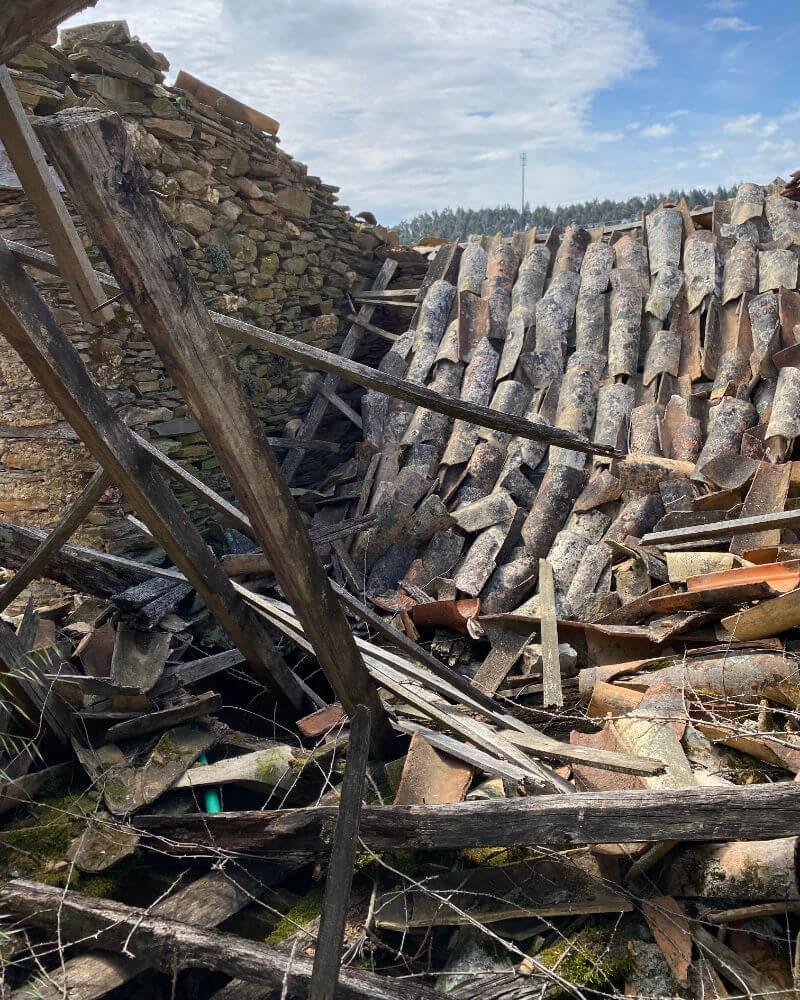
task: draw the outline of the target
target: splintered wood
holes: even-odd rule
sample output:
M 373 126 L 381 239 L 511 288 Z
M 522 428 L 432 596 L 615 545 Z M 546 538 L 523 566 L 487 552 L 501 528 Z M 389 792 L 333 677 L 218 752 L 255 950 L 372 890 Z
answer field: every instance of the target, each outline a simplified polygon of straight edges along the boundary
M 56 255 L 18 244 L 0 246 L 0 329 L 99 466 L 52 530 L 0 522 L 0 769 L 0 909 L 4 915 L 3 995 L 90 1000 L 122 987 L 138 994 L 219 997 L 478 997 L 793 995 L 798 985 L 800 786 L 800 482 L 798 184 L 740 185 L 735 199 L 701 212 L 665 203 L 631 226 L 472 237 L 420 253 L 404 247 L 337 309 L 347 331 L 337 355 L 207 309 L 120 119 L 93 106 L 39 120 L 36 130 L 115 278 L 88 267 L 26 122 L 0 117 Z M 227 476 L 234 495 L 221 495 L 125 425 L 25 269 L 63 276 L 83 312 L 123 292 Z M 289 449 L 281 470 L 228 357 L 226 341 L 243 342 L 325 373 L 296 437 L 269 440 Z M 346 415 L 356 454 L 309 488 L 287 486 L 315 441 L 330 406 Z M 112 484 L 124 493 L 137 552 L 106 551 L 70 542 Z M 182 73 L 209 129 L 224 115 L 274 134 L 276 121 Z M 113 68 L 111 40 L 158 61 L 119 21 L 92 26 L 88 43 Z M 205 538 L 189 518 L 169 482 L 197 494 L 221 521 Z M 13 52 L 26 32 L 14 3 L 0 14 L 0 53 Z M 41 577 L 58 584 L 58 602 L 39 607 L 26 596 Z M 375 368 L 355 359 L 367 334 L 386 352 Z M 345 381 L 367 388 L 359 413 L 338 394 Z M 53 22 L 33 3 L 30 22 L 40 32 Z

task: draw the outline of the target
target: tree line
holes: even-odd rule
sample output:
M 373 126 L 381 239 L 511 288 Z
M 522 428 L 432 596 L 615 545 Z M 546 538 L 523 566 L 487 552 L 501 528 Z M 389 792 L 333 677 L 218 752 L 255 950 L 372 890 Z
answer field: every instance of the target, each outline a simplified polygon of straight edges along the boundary
M 717 200 L 733 198 L 736 189 L 720 186 L 715 189 L 695 188 L 634 197 L 625 200 L 597 199 L 555 207 L 526 205 L 524 213 L 508 204 L 502 206 L 471 209 L 461 207 L 425 212 L 404 220 L 393 227 L 404 244 L 413 244 L 426 236 L 437 236 L 452 240 L 462 240 L 471 234 L 506 235 L 533 227 L 547 229 L 553 226 L 563 227 L 571 223 L 589 227 L 638 221 L 643 211 L 651 211 L 664 201 L 676 202 L 684 196 L 691 208 L 706 206 Z

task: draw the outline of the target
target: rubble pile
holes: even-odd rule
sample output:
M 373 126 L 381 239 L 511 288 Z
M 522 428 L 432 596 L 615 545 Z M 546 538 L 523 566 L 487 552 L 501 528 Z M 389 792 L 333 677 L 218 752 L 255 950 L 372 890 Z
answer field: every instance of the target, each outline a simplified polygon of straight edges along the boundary
M 0 368 L 15 425 L 3 432 L 4 483 L 43 481 L 49 439 L 80 450 L 59 508 L 8 490 L 0 544 L 0 993 L 15 998 L 427 998 L 794 997 L 800 985 L 800 672 L 800 455 L 800 314 L 798 181 L 740 185 L 734 199 L 698 209 L 664 203 L 635 225 L 588 231 L 579 227 L 380 251 L 373 221 L 359 229 L 274 143 L 277 123 L 186 74 L 180 90 L 164 88 L 165 61 L 115 21 L 63 33 L 61 49 L 22 45 L 23 28 L 0 9 L 0 58 L 9 53 L 28 106 L 47 112 L 15 150 L 54 254 L 29 246 L 27 222 L 0 246 Z M 325 373 L 290 440 L 269 443 L 270 417 L 242 374 L 282 362 Z M 353 453 L 318 464 L 310 485 L 289 489 L 304 449 L 338 444 L 326 416 L 329 404 L 360 436 Z M 350 325 L 337 353 L 310 344 L 297 324 L 314 285 L 321 342 L 330 347 L 337 307 Z M 60 198 L 67 199 L 111 272 L 96 271 L 71 236 Z M 66 300 L 77 273 L 101 300 L 90 331 Z M 366 334 L 389 346 L 375 367 L 355 359 Z M 370 287 L 332 266 L 358 249 Z M 330 258 L 311 248 L 335 212 L 348 233 L 328 232 Z M 0 87 L 8 135 L 28 121 Z M 128 350 L 142 352 L 137 395 L 126 378 Z M 344 382 L 366 389 L 358 411 L 337 393 Z M 63 184 L 41 186 L 44 150 Z M 12 197 L 4 217 L 23 219 Z

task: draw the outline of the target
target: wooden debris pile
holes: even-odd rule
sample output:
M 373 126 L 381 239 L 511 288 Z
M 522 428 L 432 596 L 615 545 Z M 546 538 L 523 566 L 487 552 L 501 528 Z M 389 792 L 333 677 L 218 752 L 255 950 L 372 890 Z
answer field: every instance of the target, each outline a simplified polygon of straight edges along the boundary
M 392 284 L 396 261 L 387 258 L 371 290 L 357 295 L 339 355 L 209 310 L 118 116 L 82 107 L 38 120 L 36 133 L 113 276 L 93 271 L 54 185 L 41 190 L 37 210 L 56 254 L 0 243 L 0 332 L 93 458 L 97 469 L 55 528 L 0 524 L 0 768 L 0 978 L 8 997 L 434 997 L 790 997 L 800 986 L 798 634 L 800 607 L 796 360 L 800 346 L 795 185 L 741 185 L 735 200 L 701 211 L 666 204 L 627 230 L 530 233 L 438 249 L 419 289 Z M 95 309 L 130 308 L 214 453 L 237 501 L 226 500 L 124 423 L 25 270 L 78 275 Z M 290 491 L 302 448 L 278 465 L 228 354 L 234 340 L 326 373 L 296 440 L 312 440 L 343 381 L 365 388 L 359 452 L 314 489 Z M 69 542 L 111 487 L 123 492 L 150 557 L 134 559 Z M 11 3 L 0 12 L 0 57 L 13 56 L 74 4 Z M 221 518 L 213 536 L 200 535 L 170 483 L 197 493 Z M 12 614 L 30 583 L 45 576 L 63 588 L 59 601 Z M 363 331 L 392 342 L 378 369 L 353 360 Z M 92 42 L 85 70 L 114 57 Z M 407 316 L 407 333 L 386 317 Z

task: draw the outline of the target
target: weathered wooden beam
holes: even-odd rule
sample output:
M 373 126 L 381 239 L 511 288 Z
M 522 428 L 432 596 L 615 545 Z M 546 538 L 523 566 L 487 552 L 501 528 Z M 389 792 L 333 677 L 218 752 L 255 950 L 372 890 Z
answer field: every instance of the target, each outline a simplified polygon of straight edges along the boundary
M 348 313 L 346 318 L 349 322 L 358 326 L 365 330 L 390 342 L 395 342 L 399 339 L 399 335 L 390 332 L 364 319 L 356 313 Z
M 12 57 L 32 43 L 45 35 L 62 21 L 68 17 L 87 7 L 94 6 L 98 0 L 4 0 L 0 10 L 0 65 L 7 63 Z
M 340 975 L 341 953 L 352 885 L 354 861 L 359 848 L 358 832 L 369 753 L 369 735 L 370 729 L 369 710 L 362 706 L 358 706 L 350 721 L 349 743 L 343 780 L 340 792 L 338 815 L 333 835 L 331 854 L 324 892 L 309 995 L 310 1000 L 334 1000 Z
M 268 984 L 278 991 L 285 985 L 290 995 L 307 995 L 313 964 L 307 958 L 282 952 L 265 944 L 206 929 L 185 922 L 183 915 L 169 919 L 107 899 L 100 899 L 22 879 L 9 881 L 0 891 L 0 900 L 6 911 L 27 924 L 51 929 L 58 925 L 60 940 L 75 939 L 105 950 L 131 953 L 173 976 L 177 968 L 202 966 L 248 981 Z M 341 973 L 337 995 L 342 1000 L 421 1000 L 437 996 L 426 987 L 347 968 Z
M 297 437 L 301 440 L 312 438 L 317 431 L 326 413 L 328 402 L 326 398 L 319 393 L 312 402 Z M 338 355 L 342 360 L 353 359 L 359 347 L 362 339 L 361 327 L 354 320 L 339 349 Z M 386 259 L 373 282 L 373 291 L 385 290 L 397 268 L 397 262 Z M 300 465 L 303 457 L 301 452 L 296 450 L 285 455 L 281 470 L 289 483 L 292 480 Z M 339 379 L 335 373 L 328 373 L 323 381 L 322 388 L 335 393 L 338 387 Z M 376 306 L 364 304 L 359 310 L 358 319 L 365 322 L 371 321 Z
M 576 451 L 610 457 L 621 457 L 622 453 L 616 448 L 591 442 L 579 434 L 498 411 L 452 397 L 442 395 L 419 385 L 289 338 L 219 313 L 211 312 L 211 316 L 219 332 L 227 337 L 335 376 L 335 383 L 341 378 L 364 387 L 464 421 L 529 439 L 542 441 Z M 53 257 L 19 243 L 10 243 L 9 247 L 21 262 L 51 273 L 59 273 Z M 118 282 L 98 272 L 106 288 L 119 290 Z
M 379 301 L 395 299 L 406 299 L 410 298 L 416 300 L 420 292 L 420 288 L 411 288 L 378 290 L 374 288 L 357 293 L 359 298 Z
M 76 349 L 57 325 L 54 318 L 33 284 L 10 253 L 0 243 L 0 330 L 31 370 L 39 383 L 152 531 L 154 537 L 200 595 L 233 642 L 243 652 L 255 673 L 267 684 L 276 685 L 293 704 L 302 704 L 302 689 L 257 618 L 235 592 L 226 574 L 157 469 L 145 458 L 137 442 L 86 369 Z
M 267 892 L 270 887 L 280 882 L 293 871 L 292 867 L 266 863 L 255 865 L 236 865 L 235 869 L 216 870 L 176 889 L 169 895 L 153 904 L 149 911 L 152 915 L 212 929 Z M 152 966 L 145 952 L 133 958 L 111 952 L 86 952 L 66 959 L 44 977 L 37 979 L 35 991 L 37 1000 L 95 1000 L 129 981 Z M 17 992 L 24 995 L 27 990 L 23 987 Z
M 542 652 L 543 700 L 543 707 L 554 705 L 559 707 L 563 706 L 563 698 L 557 625 L 555 587 L 552 567 L 546 559 L 539 559 L 540 623 Z
M 357 412 L 344 400 L 336 393 L 329 390 L 323 385 L 319 390 L 319 394 L 329 403 L 342 414 L 355 426 L 361 431 L 363 427 L 361 418 Z
M 108 322 L 114 315 L 110 307 L 100 307 L 108 299 L 96 277 L 90 261 L 45 158 L 44 153 L 25 112 L 7 68 L 0 64 L 0 137 L 13 167 L 32 206 L 58 262 L 61 274 L 68 285 L 77 309 L 84 320 L 96 324 Z
M 641 542 L 646 545 L 679 544 L 730 536 L 753 532 L 760 532 L 775 529 L 788 529 L 800 526 L 800 510 L 789 510 L 772 513 L 717 521 L 706 524 L 688 526 L 672 530 L 650 532 L 642 537 Z
M 230 358 L 206 308 L 202 296 L 168 224 L 150 192 L 150 186 L 121 119 L 116 114 L 81 108 L 38 120 L 36 129 L 92 235 L 98 242 L 176 386 L 194 414 L 254 528 L 255 535 L 272 562 L 275 575 L 302 622 L 316 656 L 341 703 L 351 711 L 360 703 L 370 708 L 376 756 L 390 754 L 395 739 L 375 685 L 363 663 L 349 627 L 276 460 L 265 439 L 263 428 L 245 395 Z
M 0 590 L 0 615 L 13 600 L 38 576 L 43 575 L 43 570 L 54 553 L 58 552 L 63 545 L 82 524 L 99 499 L 112 483 L 110 478 L 101 467 L 92 476 L 82 492 L 66 512 L 58 524 L 39 545 L 35 551 L 8 582 Z
M 362 811 L 360 836 L 371 850 L 412 849 L 460 849 L 465 847 L 534 845 L 551 846 L 604 843 L 679 841 L 762 840 L 795 835 L 800 827 L 800 787 L 792 781 L 766 785 L 602 792 L 582 792 L 571 795 L 541 795 L 515 799 L 466 802 L 449 805 L 419 806 L 366 806 Z M 161 815 L 135 816 L 132 825 L 157 837 L 158 849 L 179 854 L 196 854 L 201 844 L 210 848 L 270 854 L 314 853 L 328 851 L 330 825 L 335 821 L 336 809 L 325 807 L 188 816 Z

